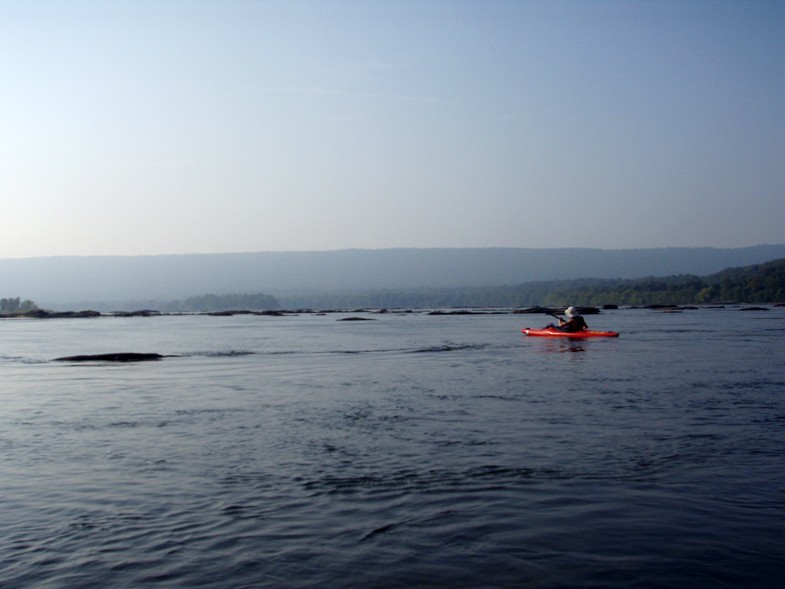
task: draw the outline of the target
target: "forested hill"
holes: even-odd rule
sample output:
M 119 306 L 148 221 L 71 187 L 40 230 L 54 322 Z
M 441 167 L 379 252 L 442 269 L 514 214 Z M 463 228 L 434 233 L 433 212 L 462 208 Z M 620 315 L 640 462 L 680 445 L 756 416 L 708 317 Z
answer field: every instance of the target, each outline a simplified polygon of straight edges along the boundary
M 557 304 L 562 301 L 579 301 L 575 304 L 588 305 L 616 304 L 621 305 L 645 305 L 714 304 L 724 302 L 759 303 L 770 303 L 785 302 L 785 258 L 761 264 L 729 269 L 708 276 L 680 275 L 660 278 L 654 277 L 635 280 L 601 281 L 570 281 L 562 283 L 541 284 L 536 288 L 526 287 L 529 296 L 538 289 L 544 304 Z
M 785 257 L 785 244 L 736 248 L 663 248 L 616 250 L 585 249 L 469 248 L 357 250 L 144 256 L 106 256 L 0 259 L 0 295 L 28 298 L 47 306 L 69 306 L 76 303 L 180 299 L 212 293 L 268 293 L 278 298 L 306 294 L 319 295 L 377 290 L 443 289 L 473 287 L 490 287 L 550 280 L 568 280 L 584 278 L 621 279 L 688 274 L 703 276 L 731 267 L 747 266 Z
M 732 301 L 743 303 L 772 303 L 785 302 L 785 258 L 761 264 L 729 269 L 708 276 L 680 275 L 634 279 L 587 279 L 533 282 L 501 287 L 476 287 L 395 291 L 389 290 L 360 293 L 351 296 L 289 297 L 278 302 L 285 307 L 334 307 L 349 306 L 383 308 L 394 307 L 426 308 L 431 307 L 501 307 L 518 308 L 536 306 L 561 306 L 569 304 L 585 306 L 618 305 L 662 305 L 713 304 Z
M 617 305 L 632 306 L 655 305 L 716 304 L 726 302 L 753 303 L 785 303 L 785 258 L 760 264 L 728 269 L 702 277 L 684 274 L 665 277 L 650 277 L 638 279 L 585 279 L 532 282 L 505 286 L 402 289 L 383 289 L 336 293 L 315 293 L 275 297 L 268 294 L 217 294 L 197 295 L 181 300 L 152 300 L 128 302 L 138 308 L 154 308 L 163 312 L 249 310 L 368 308 L 412 308 L 491 307 L 517 308 L 543 306 L 552 307 L 571 305 L 588 306 Z M 37 309 L 33 301 L 3 298 L 0 312 L 15 314 L 23 313 L 26 309 Z M 101 310 L 122 310 L 119 306 Z

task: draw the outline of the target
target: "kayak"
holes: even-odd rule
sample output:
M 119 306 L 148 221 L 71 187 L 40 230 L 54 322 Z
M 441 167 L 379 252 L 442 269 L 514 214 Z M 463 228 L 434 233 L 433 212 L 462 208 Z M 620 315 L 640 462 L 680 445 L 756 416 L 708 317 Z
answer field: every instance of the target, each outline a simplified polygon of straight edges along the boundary
M 620 332 L 606 331 L 584 330 L 576 332 L 566 332 L 553 327 L 546 327 L 541 329 L 525 328 L 521 332 L 528 336 L 551 337 L 583 338 L 606 337 L 618 337 Z

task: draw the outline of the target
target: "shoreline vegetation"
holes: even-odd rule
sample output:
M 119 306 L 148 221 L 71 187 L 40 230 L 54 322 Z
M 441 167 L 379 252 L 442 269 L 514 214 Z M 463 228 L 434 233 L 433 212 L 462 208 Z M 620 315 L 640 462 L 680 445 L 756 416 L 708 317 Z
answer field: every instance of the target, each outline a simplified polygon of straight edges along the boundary
M 785 258 L 760 264 L 729 269 L 707 276 L 682 275 L 633 279 L 586 279 L 534 282 L 505 286 L 453 288 L 432 288 L 274 297 L 268 294 L 201 295 L 178 301 L 144 301 L 151 304 L 134 311 L 52 311 L 39 308 L 33 301 L 10 298 L 0 299 L 0 318 L 86 318 L 107 316 L 124 317 L 143 317 L 157 315 L 190 315 L 199 314 L 223 316 L 239 314 L 277 316 L 306 313 L 365 312 L 429 312 L 433 314 L 510 313 L 560 313 L 567 304 L 579 306 L 585 315 L 622 307 L 675 311 L 704 307 L 738 306 L 743 310 L 764 310 L 769 308 L 749 305 L 782 306 L 785 301 Z

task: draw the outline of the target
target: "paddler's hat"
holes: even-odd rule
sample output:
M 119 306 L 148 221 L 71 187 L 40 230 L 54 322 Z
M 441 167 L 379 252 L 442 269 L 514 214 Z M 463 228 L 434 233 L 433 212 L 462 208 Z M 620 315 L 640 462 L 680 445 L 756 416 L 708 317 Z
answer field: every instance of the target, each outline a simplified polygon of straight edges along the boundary
M 567 317 L 571 318 L 580 315 L 574 307 L 570 306 L 564 312 Z

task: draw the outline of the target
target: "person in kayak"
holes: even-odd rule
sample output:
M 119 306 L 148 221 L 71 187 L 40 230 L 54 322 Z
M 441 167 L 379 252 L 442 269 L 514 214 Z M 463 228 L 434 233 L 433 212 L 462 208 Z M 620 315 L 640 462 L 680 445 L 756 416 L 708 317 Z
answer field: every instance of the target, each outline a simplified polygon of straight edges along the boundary
M 577 332 L 589 329 L 588 326 L 584 319 L 573 306 L 569 306 L 564 312 L 568 319 L 567 322 L 559 317 L 559 328 L 561 331 L 572 332 Z

